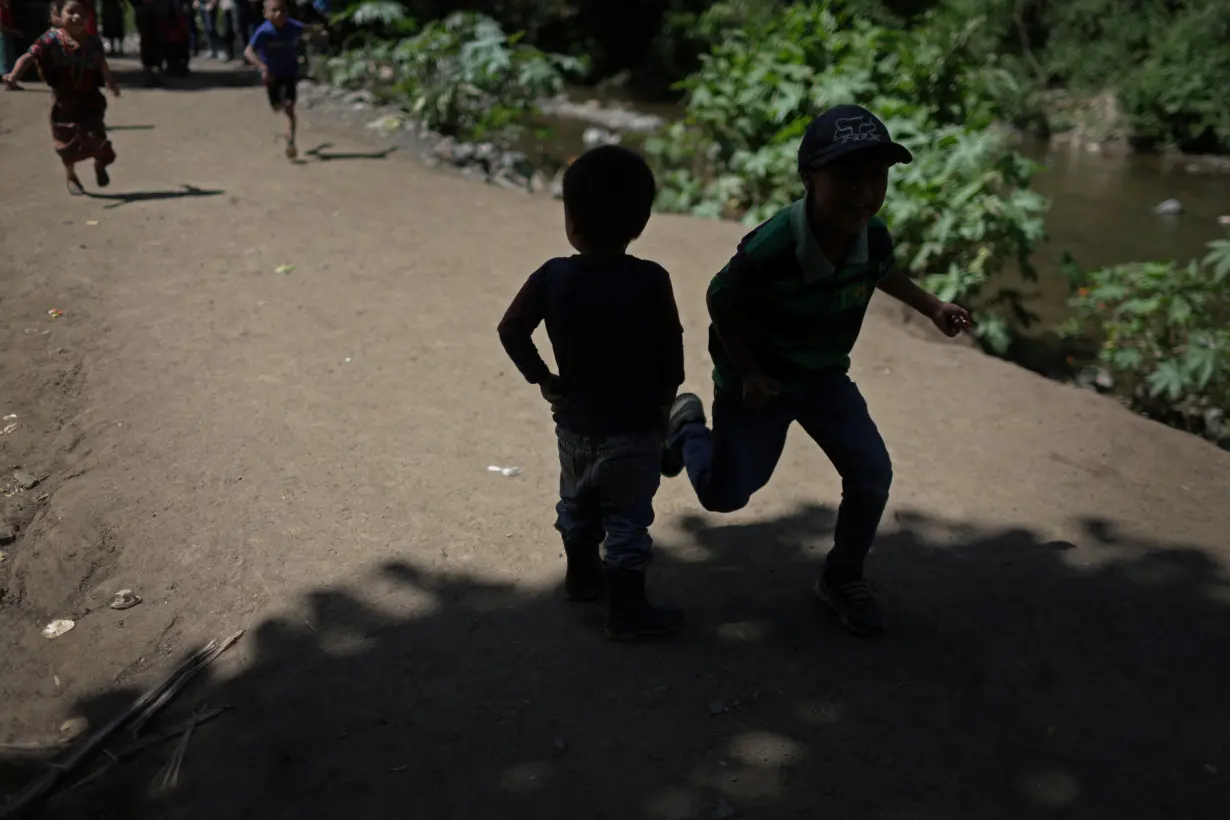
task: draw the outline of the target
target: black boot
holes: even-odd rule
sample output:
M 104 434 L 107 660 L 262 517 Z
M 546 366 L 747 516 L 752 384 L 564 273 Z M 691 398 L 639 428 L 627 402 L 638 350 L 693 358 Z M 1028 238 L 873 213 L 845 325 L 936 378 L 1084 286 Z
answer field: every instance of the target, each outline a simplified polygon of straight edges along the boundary
M 564 546 L 567 562 L 565 582 L 565 594 L 569 600 L 579 602 L 589 602 L 598 599 L 602 595 L 604 584 L 604 569 L 597 544 L 584 545 L 574 544 L 565 541 Z
M 628 641 L 644 638 L 665 636 L 677 630 L 683 623 L 683 613 L 678 608 L 667 606 L 655 606 L 648 602 L 645 595 L 645 572 L 623 569 L 612 569 L 607 571 L 610 610 L 606 633 L 611 640 Z

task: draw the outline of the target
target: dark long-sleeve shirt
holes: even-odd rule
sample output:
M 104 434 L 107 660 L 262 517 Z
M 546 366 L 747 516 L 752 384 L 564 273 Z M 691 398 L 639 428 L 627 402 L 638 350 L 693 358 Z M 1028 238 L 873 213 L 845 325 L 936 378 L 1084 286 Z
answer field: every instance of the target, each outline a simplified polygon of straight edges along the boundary
M 669 403 L 684 378 L 682 329 L 668 272 L 657 264 L 626 255 L 612 260 L 580 256 L 552 259 L 531 275 L 508 309 L 498 328 L 505 350 L 528 382 L 539 385 L 553 377 L 531 338 L 536 327 L 545 321 L 559 371 L 557 389 L 565 399 L 553 407 L 556 423 L 577 434 L 597 436 L 651 431 L 661 426 L 663 406 Z

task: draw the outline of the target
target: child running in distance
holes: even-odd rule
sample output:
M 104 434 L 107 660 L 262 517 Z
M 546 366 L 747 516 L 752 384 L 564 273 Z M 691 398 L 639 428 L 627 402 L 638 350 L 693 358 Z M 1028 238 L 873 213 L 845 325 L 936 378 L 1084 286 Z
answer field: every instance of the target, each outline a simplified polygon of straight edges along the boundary
M 65 168 L 69 194 L 77 196 L 86 193 L 75 170 L 76 163 L 93 159 L 96 182 L 100 188 L 110 184 L 107 168 L 116 158 L 104 123 L 107 101 L 99 89 L 100 77 L 113 95 L 119 98 L 120 92 L 109 69 L 101 39 L 88 33 L 92 12 L 85 0 L 52 0 L 52 28 L 42 35 L 17 61 L 12 71 L 3 77 L 4 86 L 14 90 L 32 62 L 52 92 L 51 127 L 56 150 Z
M 269 102 L 273 110 L 287 116 L 286 155 L 291 160 L 297 158 L 296 135 L 297 123 L 295 109 L 299 68 L 299 44 L 309 27 L 289 16 L 288 0 L 265 0 L 263 8 L 265 21 L 255 32 L 245 50 L 245 57 L 261 71 Z

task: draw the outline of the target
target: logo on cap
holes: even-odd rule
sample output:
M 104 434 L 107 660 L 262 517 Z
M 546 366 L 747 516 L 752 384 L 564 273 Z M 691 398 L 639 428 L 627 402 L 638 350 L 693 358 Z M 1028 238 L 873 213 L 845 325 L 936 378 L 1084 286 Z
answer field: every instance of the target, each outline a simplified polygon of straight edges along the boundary
M 863 116 L 855 116 L 836 120 L 833 138 L 833 143 L 844 144 L 852 142 L 877 141 L 881 139 L 881 135 L 875 122 Z

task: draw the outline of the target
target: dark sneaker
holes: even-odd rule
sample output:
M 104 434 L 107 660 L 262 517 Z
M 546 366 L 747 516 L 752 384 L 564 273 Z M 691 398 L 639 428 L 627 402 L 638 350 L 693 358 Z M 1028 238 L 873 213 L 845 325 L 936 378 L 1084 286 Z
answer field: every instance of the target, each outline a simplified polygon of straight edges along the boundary
M 107 188 L 110 184 L 110 179 L 109 174 L 105 167 L 95 166 L 95 176 L 97 185 L 101 188 Z
M 682 611 L 674 607 L 651 604 L 645 597 L 645 574 L 638 570 L 608 570 L 607 576 L 610 593 L 610 607 L 606 633 L 607 637 L 616 641 L 633 641 L 641 639 L 664 637 L 678 630 L 684 619 Z
M 565 552 L 567 559 L 567 567 L 565 579 L 565 594 L 568 600 L 576 602 L 593 602 L 602 596 L 605 584 L 605 571 L 599 552 L 599 545 L 576 546 L 565 544 Z
M 676 440 L 678 432 L 686 425 L 694 423 L 704 424 L 706 420 L 703 403 L 699 397 L 691 393 L 682 393 L 673 402 L 669 416 L 667 436 L 663 446 L 661 474 L 669 478 L 677 476 L 685 469 L 681 448 Z
M 856 636 L 867 639 L 881 638 L 885 630 L 885 617 L 869 583 L 864 579 L 842 580 L 831 579 L 828 575 L 822 575 L 815 585 L 814 590 L 817 599 L 825 604 L 835 613 L 843 627 Z

